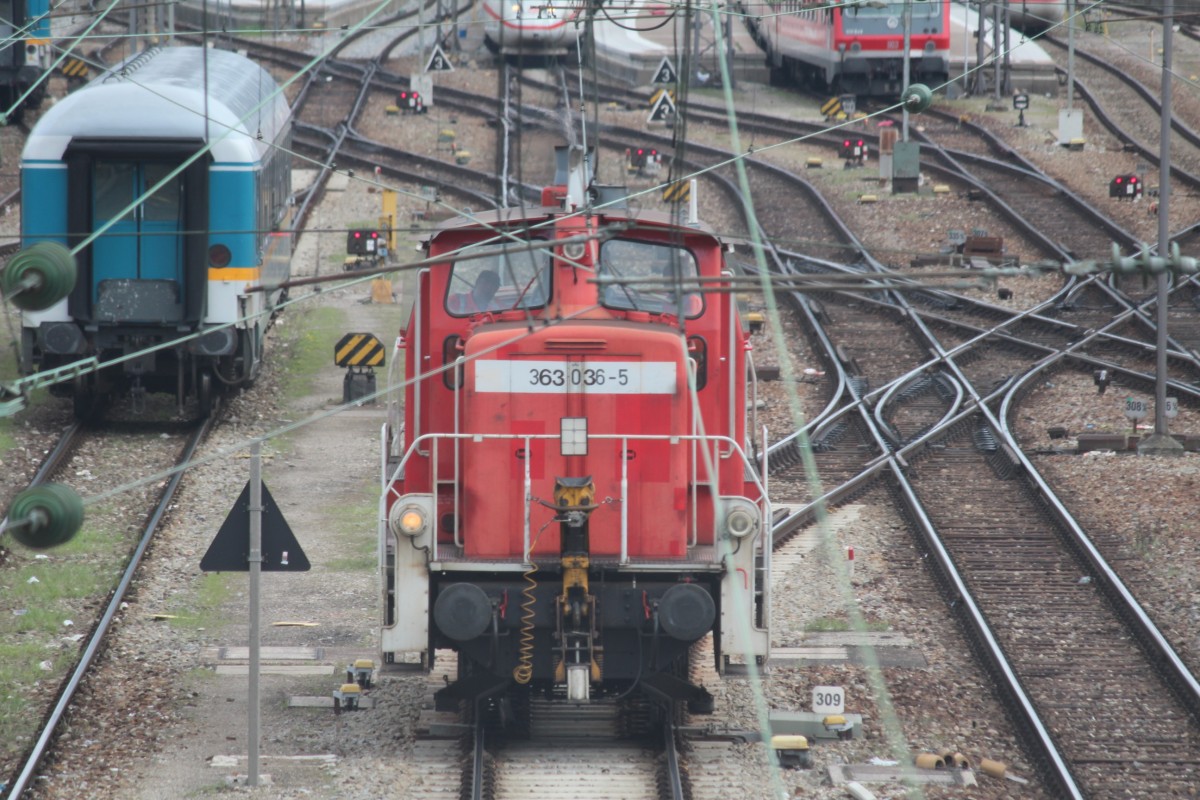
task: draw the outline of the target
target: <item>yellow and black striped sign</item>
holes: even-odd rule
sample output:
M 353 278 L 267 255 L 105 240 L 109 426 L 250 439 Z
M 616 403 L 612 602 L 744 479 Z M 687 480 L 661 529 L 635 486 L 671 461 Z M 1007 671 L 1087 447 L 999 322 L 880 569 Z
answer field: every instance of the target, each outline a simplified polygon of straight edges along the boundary
M 827 119 L 840 117 L 845 120 L 846 116 L 843 106 L 841 97 L 833 97 L 826 101 L 821 107 L 821 114 Z
M 675 100 L 675 91 L 662 88 L 658 88 L 652 95 L 649 101 L 649 106 L 653 107 L 658 103 L 664 94 L 668 96 L 672 102 Z
M 87 78 L 89 73 L 89 67 L 83 60 L 76 58 L 69 58 L 64 61 L 60 67 L 62 74 L 69 78 Z
M 366 333 L 352 333 L 344 336 L 335 347 L 335 365 L 345 367 L 371 367 L 383 365 L 385 358 L 385 351 L 383 345 L 374 335 Z
M 690 180 L 678 181 L 668 185 L 663 191 L 662 197 L 665 202 L 679 203 L 686 202 L 690 199 Z

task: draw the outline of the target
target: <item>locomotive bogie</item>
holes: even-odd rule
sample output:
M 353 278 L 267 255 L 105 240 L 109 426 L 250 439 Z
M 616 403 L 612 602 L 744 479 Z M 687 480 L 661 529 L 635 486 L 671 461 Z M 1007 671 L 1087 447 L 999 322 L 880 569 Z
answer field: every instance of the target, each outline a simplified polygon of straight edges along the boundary
M 22 368 L 27 371 L 54 369 L 86 356 L 102 362 L 124 358 L 89 388 L 176 393 L 180 404 L 194 396 L 206 414 L 213 386 L 240 386 L 252 380 L 260 367 L 262 339 L 281 292 L 275 287 L 263 292 L 246 291 L 253 284 L 277 287 L 290 273 L 290 236 L 279 228 L 288 216 L 290 113 L 273 80 L 254 63 L 226 51 L 181 47 L 145 52 L 64 99 L 42 118 L 31 134 L 22 157 L 22 236 L 26 243 L 48 240 L 79 248 L 80 277 L 71 295 L 47 311 L 23 315 Z M 196 83 L 206 61 L 210 79 Z

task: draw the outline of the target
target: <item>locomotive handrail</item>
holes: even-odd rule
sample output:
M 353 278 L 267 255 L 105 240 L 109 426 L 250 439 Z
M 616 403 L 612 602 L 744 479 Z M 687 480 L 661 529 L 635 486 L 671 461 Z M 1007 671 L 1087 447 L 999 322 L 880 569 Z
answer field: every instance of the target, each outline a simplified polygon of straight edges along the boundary
M 439 448 L 435 446 L 438 441 L 453 441 L 457 450 L 458 441 L 469 439 L 474 443 L 490 440 L 522 441 L 528 454 L 531 440 L 561 440 L 561 434 L 457 433 L 428 433 L 417 437 L 409 444 L 404 455 L 393 470 L 388 482 L 393 484 L 414 455 L 432 456 L 431 482 L 432 492 L 436 498 Z M 724 459 L 737 454 L 745 466 L 753 466 L 743 447 L 729 436 L 692 434 L 671 435 L 661 434 L 587 434 L 587 441 L 621 441 L 623 449 L 629 441 L 664 441 L 670 444 L 690 443 L 728 446 Z M 523 560 L 525 564 L 530 564 L 531 539 L 530 535 L 532 488 L 529 458 L 524 458 Z M 628 564 L 628 522 L 626 497 L 628 490 L 627 461 L 623 459 L 621 485 L 621 564 Z M 754 501 L 764 515 L 764 535 L 768 535 L 771 510 L 764 483 L 754 469 L 748 469 L 744 471 L 759 494 Z M 438 561 L 438 543 L 435 535 L 430 552 L 430 560 Z M 456 520 L 461 519 L 456 499 L 454 511 Z M 461 547 L 458 536 L 456 523 L 455 545 Z M 418 450 L 423 445 L 431 445 L 428 450 Z M 719 493 L 714 493 L 714 501 L 719 500 Z M 456 462 L 455 469 L 456 479 L 458 466 Z

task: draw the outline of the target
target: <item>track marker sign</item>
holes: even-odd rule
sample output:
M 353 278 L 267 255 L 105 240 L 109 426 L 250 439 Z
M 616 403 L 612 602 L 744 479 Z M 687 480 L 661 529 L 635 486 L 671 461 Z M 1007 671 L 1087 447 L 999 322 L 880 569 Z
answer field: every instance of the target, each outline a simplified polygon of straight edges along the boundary
M 844 687 L 836 686 L 817 686 L 813 688 L 812 701 L 812 711 L 817 714 L 844 714 L 845 692 Z
M 454 71 L 454 67 L 440 46 L 436 44 L 423 72 L 450 72 Z
M 677 73 L 669 58 L 664 56 L 656 71 L 652 83 L 657 84 L 673 84 L 677 82 Z
M 659 96 L 652 109 L 648 118 L 647 122 L 667 122 L 673 119 L 676 113 L 676 108 L 675 103 L 669 92 L 662 92 Z
M 1149 402 L 1143 399 L 1131 397 L 1126 397 L 1124 406 L 1125 416 L 1131 420 L 1136 420 L 1144 418 L 1149 414 Z

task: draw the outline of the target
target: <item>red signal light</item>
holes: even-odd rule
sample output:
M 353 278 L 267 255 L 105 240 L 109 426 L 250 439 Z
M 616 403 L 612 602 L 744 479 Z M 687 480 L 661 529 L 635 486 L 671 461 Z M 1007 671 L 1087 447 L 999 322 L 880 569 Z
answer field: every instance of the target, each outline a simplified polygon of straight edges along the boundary
M 640 148 L 638 148 L 637 153 L 638 157 L 644 155 L 644 149 Z
M 844 140 L 843 145 L 845 147 L 849 147 L 851 144 L 850 140 Z
M 1116 183 L 1119 184 L 1123 183 L 1123 178 L 1118 176 L 1115 180 Z
M 377 239 L 379 235 L 377 231 L 372 231 L 371 234 L 371 238 L 373 239 Z
M 1137 179 L 1138 180 L 1136 176 L 1130 176 L 1130 180 L 1129 178 L 1131 184 L 1136 183 L 1137 183 Z
M 354 231 L 353 234 L 354 238 L 357 239 L 361 237 L 361 232 L 359 231 Z

